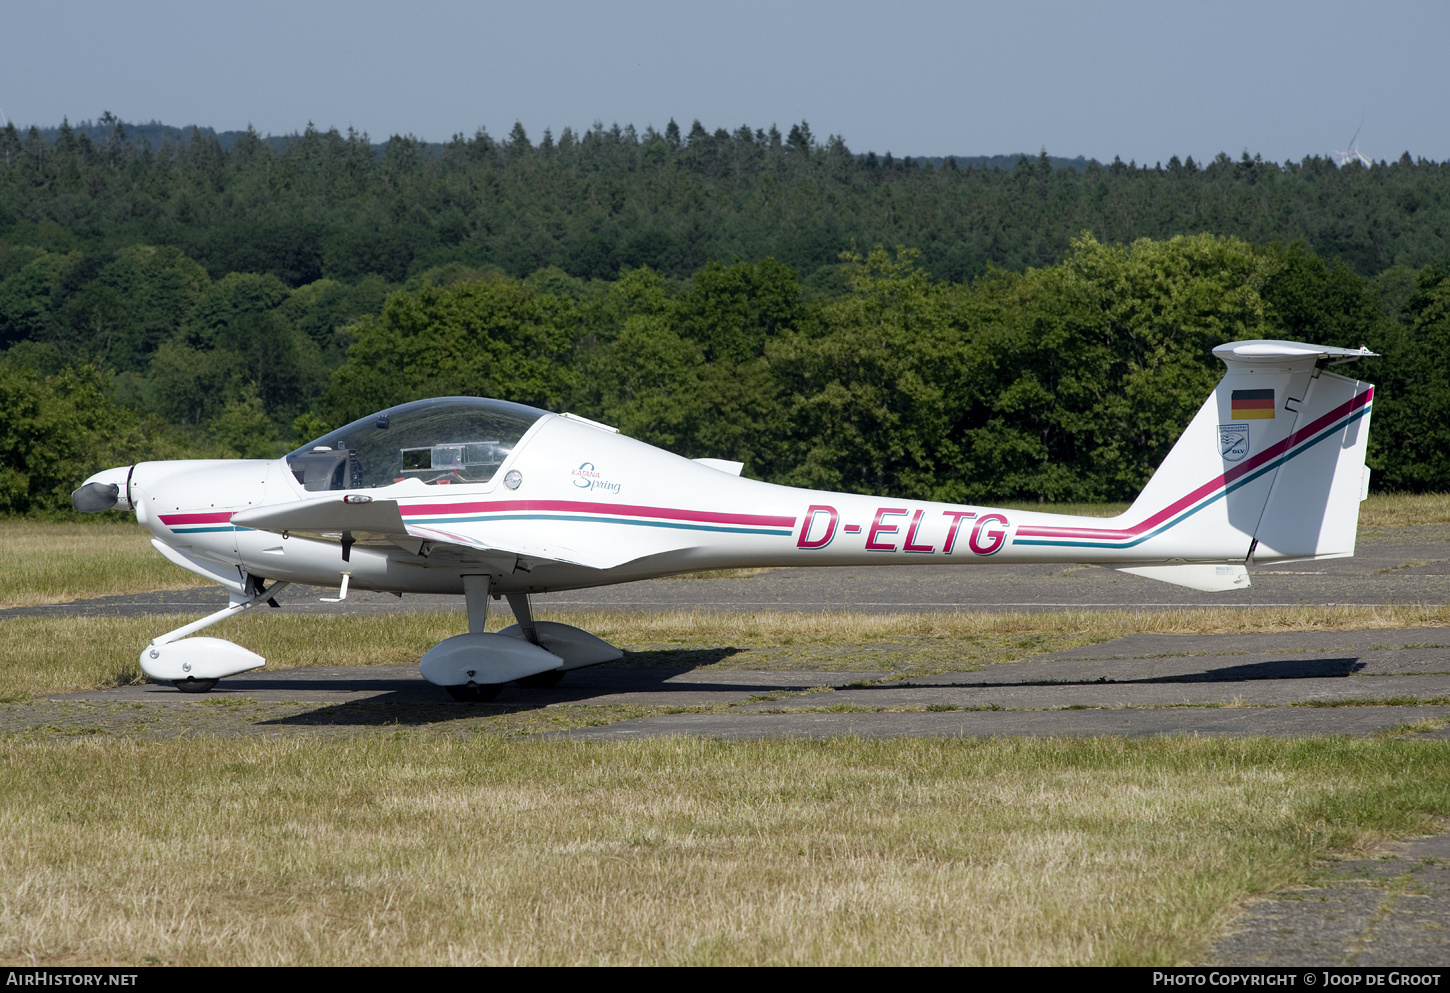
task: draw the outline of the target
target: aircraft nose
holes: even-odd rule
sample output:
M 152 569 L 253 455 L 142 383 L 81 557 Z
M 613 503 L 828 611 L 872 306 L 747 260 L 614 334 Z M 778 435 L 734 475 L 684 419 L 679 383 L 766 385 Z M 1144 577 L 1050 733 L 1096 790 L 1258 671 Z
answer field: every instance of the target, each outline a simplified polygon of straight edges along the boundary
M 131 505 L 124 491 L 132 466 L 124 466 L 105 470 L 92 476 L 81 486 L 72 492 L 71 502 L 74 510 L 85 513 L 97 513 L 113 509 L 131 509 Z

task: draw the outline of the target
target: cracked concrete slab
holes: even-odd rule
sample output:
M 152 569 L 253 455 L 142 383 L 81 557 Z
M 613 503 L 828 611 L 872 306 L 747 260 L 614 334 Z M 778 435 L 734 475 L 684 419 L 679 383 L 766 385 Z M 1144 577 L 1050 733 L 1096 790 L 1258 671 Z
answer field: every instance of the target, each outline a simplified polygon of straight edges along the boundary
M 1444 967 L 1450 964 L 1450 836 L 1442 835 L 1387 845 L 1369 857 L 1320 864 L 1320 883 L 1282 892 L 1247 906 L 1229 934 L 1214 946 L 1206 965 L 1242 965 L 1372 967 Z

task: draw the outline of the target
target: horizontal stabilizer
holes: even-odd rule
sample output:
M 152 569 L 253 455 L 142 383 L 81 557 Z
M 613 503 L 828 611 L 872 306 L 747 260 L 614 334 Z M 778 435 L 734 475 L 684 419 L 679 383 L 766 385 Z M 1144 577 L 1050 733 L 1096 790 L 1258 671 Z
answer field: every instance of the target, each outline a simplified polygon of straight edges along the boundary
M 1327 360 L 1336 364 L 1364 358 L 1379 357 L 1365 347 L 1351 349 L 1280 340 L 1249 340 L 1228 343 L 1214 348 L 1213 353 L 1228 364 L 1250 364 L 1259 365 L 1296 362 L 1304 359 Z
M 1251 583 L 1246 567 L 1241 565 L 1191 564 L 1119 568 L 1118 571 L 1206 592 L 1218 592 L 1249 587 Z

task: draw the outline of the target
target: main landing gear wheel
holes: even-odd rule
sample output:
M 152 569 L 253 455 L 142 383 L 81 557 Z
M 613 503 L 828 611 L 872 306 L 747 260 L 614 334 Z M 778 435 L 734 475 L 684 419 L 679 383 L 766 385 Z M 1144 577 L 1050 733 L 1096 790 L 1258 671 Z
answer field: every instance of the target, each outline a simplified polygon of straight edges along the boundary
M 563 670 L 553 670 L 521 678 L 517 681 L 520 686 L 530 688 L 548 688 L 557 686 L 564 677 L 565 673 Z
M 217 683 L 218 679 L 202 679 L 189 678 L 182 680 L 174 680 L 173 683 L 180 692 L 187 693 L 204 693 L 210 691 Z
M 496 698 L 502 690 L 502 684 L 462 684 L 445 687 L 455 701 L 469 703 L 490 701 Z

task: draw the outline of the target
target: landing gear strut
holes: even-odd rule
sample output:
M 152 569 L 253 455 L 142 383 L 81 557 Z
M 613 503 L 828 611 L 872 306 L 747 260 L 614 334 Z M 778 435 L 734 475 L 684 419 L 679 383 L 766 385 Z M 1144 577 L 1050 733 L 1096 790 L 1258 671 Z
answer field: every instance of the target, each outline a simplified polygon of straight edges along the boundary
M 484 631 L 492 589 L 492 577 L 488 575 L 463 575 L 462 579 L 467 609 L 469 631 L 444 640 L 426 652 L 420 662 L 420 671 L 424 678 L 447 689 L 455 699 L 472 702 L 492 699 L 499 693 L 500 685 L 565 667 L 560 656 L 523 637 L 509 637 L 507 633 L 489 633 Z M 510 595 L 511 606 L 528 618 L 527 599 Z
M 500 693 L 502 689 L 502 684 L 464 684 L 445 687 L 455 701 L 466 703 L 488 702 L 494 700 Z
M 493 699 L 502 683 L 516 682 L 524 687 L 548 687 L 556 685 L 569 669 L 610 662 L 623 657 L 621 651 L 587 632 L 559 622 L 533 620 L 527 593 L 505 593 L 517 622 L 496 633 L 484 632 L 492 581 L 486 574 L 462 577 L 468 612 L 469 632 L 448 638 L 431 648 L 420 661 L 420 671 L 425 679 L 448 690 L 454 699 L 472 701 Z
M 536 646 L 543 647 L 538 630 L 532 617 L 530 604 L 527 593 L 513 593 L 505 595 L 525 641 Z M 530 688 L 548 688 L 558 685 L 565 675 L 565 670 L 561 668 L 539 673 L 521 678 L 517 681 L 520 686 Z
M 264 587 L 265 580 L 249 576 L 244 592 L 232 591 L 228 607 L 158 637 L 142 652 L 139 660 L 140 668 L 151 679 L 158 682 L 170 682 L 182 693 L 204 693 L 210 691 L 220 679 L 264 666 L 265 659 L 240 646 L 221 639 L 206 637 L 186 638 L 191 634 L 264 603 L 275 608 L 278 604 L 272 597 L 286 587 L 287 583 L 277 582 L 270 587 Z

